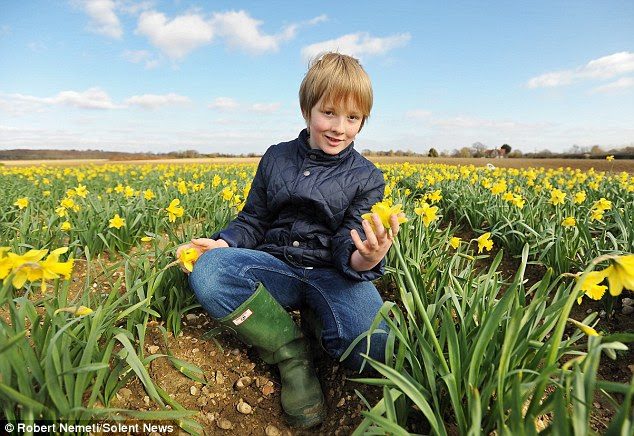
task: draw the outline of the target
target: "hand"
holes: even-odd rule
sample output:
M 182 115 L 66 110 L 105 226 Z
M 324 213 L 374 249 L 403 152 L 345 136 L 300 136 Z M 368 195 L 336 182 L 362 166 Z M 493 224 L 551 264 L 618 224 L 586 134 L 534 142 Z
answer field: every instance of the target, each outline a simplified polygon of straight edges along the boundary
M 215 240 L 206 238 L 193 238 L 190 243 L 183 244 L 177 248 L 176 253 L 176 257 L 178 258 L 181 251 L 188 248 L 194 248 L 198 253 L 199 257 L 205 252 L 212 249 L 219 248 L 228 247 L 229 245 L 222 239 Z M 190 274 L 185 268 L 181 266 L 181 268 L 185 273 Z
M 375 231 L 369 221 L 363 220 L 362 225 L 367 238 L 363 242 L 358 232 L 354 228 L 351 232 L 351 237 L 357 250 L 352 254 L 351 261 L 351 267 L 357 271 L 366 271 L 371 269 L 381 261 L 388 251 L 392 244 L 394 238 L 397 236 L 399 229 L 398 217 L 405 214 L 391 214 L 389 220 L 391 234 L 383 225 L 378 214 L 374 213 L 371 216 Z

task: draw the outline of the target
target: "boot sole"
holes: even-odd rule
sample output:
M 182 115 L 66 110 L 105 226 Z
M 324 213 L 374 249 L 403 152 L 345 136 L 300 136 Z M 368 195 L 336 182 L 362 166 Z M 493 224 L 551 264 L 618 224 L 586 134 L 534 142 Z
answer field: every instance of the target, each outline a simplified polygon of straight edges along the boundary
M 305 410 L 301 415 L 290 415 L 286 414 L 286 419 L 289 425 L 292 427 L 300 429 L 307 429 L 316 426 L 320 424 L 325 420 L 326 416 L 326 410 L 323 403 L 317 405 Z

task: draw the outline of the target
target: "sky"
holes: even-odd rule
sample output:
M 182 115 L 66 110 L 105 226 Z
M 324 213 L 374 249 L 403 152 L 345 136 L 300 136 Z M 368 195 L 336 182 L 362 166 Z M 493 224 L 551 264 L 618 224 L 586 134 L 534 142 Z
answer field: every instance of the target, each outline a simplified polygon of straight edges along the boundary
M 410 150 L 424 154 L 431 148 L 448 152 L 480 142 L 493 149 L 507 144 L 526 153 L 544 150 L 567 151 L 574 145 L 586 147 L 598 144 L 605 149 L 634 145 L 634 1 L 421 1 L 332 1 L 48 0 L 2 0 L 0 7 L 0 149 L 87 149 L 160 153 L 193 149 L 201 153 L 263 153 L 269 145 L 295 138 L 305 125 L 298 105 L 298 88 L 312 58 L 325 50 L 335 50 L 358 58 L 372 79 L 375 102 L 369 120 L 354 142 L 357 150 Z

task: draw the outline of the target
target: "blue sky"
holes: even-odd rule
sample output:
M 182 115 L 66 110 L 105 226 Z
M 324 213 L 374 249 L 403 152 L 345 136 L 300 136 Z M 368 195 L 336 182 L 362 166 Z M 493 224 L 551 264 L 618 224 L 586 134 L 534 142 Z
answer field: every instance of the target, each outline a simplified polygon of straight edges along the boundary
M 312 55 L 330 48 L 359 58 L 373 81 L 375 101 L 371 117 L 355 142 L 356 149 L 428 151 L 430 147 L 448 151 L 481 142 L 494 149 L 505 143 L 525 152 L 569 149 L 573 144 L 609 148 L 634 144 L 634 1 L 394 1 L 387 2 L 289 1 L 87 0 L 4 0 L 0 12 L 0 148 L 85 149 L 164 152 L 191 149 L 201 152 L 262 153 L 269 145 L 294 138 L 304 126 L 297 99 L 298 88 Z

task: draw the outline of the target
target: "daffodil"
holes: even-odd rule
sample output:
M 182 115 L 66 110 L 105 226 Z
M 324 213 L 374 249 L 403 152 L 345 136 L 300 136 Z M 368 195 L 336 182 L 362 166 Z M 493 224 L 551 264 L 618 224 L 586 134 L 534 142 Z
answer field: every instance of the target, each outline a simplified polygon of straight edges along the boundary
M 630 254 L 624 256 L 620 256 L 614 259 L 611 265 L 601 272 L 608 278 L 610 295 L 615 296 L 620 295 L 624 288 L 634 291 L 634 255 Z
M 407 222 L 407 218 L 403 216 L 399 216 L 400 213 L 402 213 L 402 205 L 400 204 L 390 206 L 387 202 L 383 201 L 384 202 L 378 202 L 373 205 L 370 212 L 363 214 L 361 218 L 370 222 L 372 229 L 376 232 L 371 216 L 375 212 L 379 217 L 381 222 L 386 229 L 391 228 L 390 224 L 389 219 L 392 214 L 396 214 L 398 217 L 398 222 L 399 224 Z
M 608 155 L 607 157 L 606 155 L 606 160 L 609 161 L 613 161 L 614 159 L 614 155 Z
M 69 221 L 66 221 L 61 224 L 60 229 L 63 231 L 67 231 L 71 229 L 71 225 Z
M 145 236 L 141 238 L 141 241 L 144 242 L 149 242 L 153 240 L 153 238 L 148 236 Z
M 10 247 L 0 247 L 0 279 L 4 279 L 10 272 L 12 268 L 12 261 L 5 254 L 10 251 Z
M 113 218 L 109 220 L 109 228 L 114 228 L 119 229 L 124 226 L 125 226 L 125 219 L 121 218 L 118 213 Z
M 79 185 L 75 190 L 76 195 L 80 197 L 85 198 L 89 192 L 86 188 L 86 186 L 79 184 Z
M 38 263 L 46 254 L 49 250 L 38 250 L 32 249 L 21 255 L 14 253 L 8 253 L 8 258 L 11 263 L 10 267 L 11 267 L 14 273 L 12 284 L 16 289 L 22 288 L 27 280 L 32 281 L 38 280 L 41 276 L 41 268 Z
M 430 193 L 429 192 L 428 198 L 432 204 L 439 202 L 443 197 L 440 190 L 437 190 Z
M 149 200 L 150 200 L 157 197 L 156 196 L 150 189 L 148 189 L 143 192 L 144 199 Z
M 415 213 L 420 216 L 425 226 L 428 227 L 431 222 L 438 219 L 436 213 L 438 210 L 438 206 L 430 206 L 427 202 L 423 202 L 420 207 L 416 207 L 414 210 Z
M 553 189 L 551 192 L 551 197 L 550 202 L 554 205 L 563 204 L 564 200 L 566 196 L 566 193 L 558 189 Z
M 478 253 L 481 253 L 484 248 L 488 251 L 490 251 L 491 250 L 493 246 L 493 242 L 490 238 L 491 234 L 492 233 L 488 232 L 484 234 L 477 238 L 478 248 Z
M 17 205 L 19 209 L 23 209 L 27 207 L 29 203 L 28 198 L 29 197 L 21 197 L 23 198 L 19 198 L 13 203 L 16 207 Z
M 572 227 L 576 226 L 576 221 L 574 217 L 570 216 L 571 217 L 567 217 L 562 221 L 561 225 L 565 227 Z
M 450 246 L 456 249 L 458 248 L 461 240 L 461 238 L 455 236 L 451 238 L 449 242 Z
M 581 284 L 580 290 L 584 291 L 585 295 L 592 299 L 596 300 L 600 300 L 603 296 L 607 290 L 607 286 L 601 284 L 604 280 L 606 276 L 604 271 L 592 271 L 587 274 L 585 278 Z M 582 300 L 581 295 L 577 300 L 578 304 L 581 304 Z
M 61 276 L 68 280 L 71 275 L 74 263 L 74 259 L 70 259 L 65 262 L 59 262 L 59 256 L 67 252 L 69 247 L 61 247 L 51 252 L 45 260 L 39 262 L 41 270 L 40 275 L 42 293 L 46 288 L 45 280 L 55 279 Z
M 88 307 L 81 305 L 78 307 L 67 307 L 58 309 L 54 311 L 54 315 L 56 315 L 61 312 L 65 312 L 73 314 L 75 316 L 81 316 L 89 314 L 93 312 L 93 310 Z
M 589 336 L 599 336 L 599 333 L 593 328 L 578 321 L 571 318 L 566 319 L 579 329 L 585 334 Z
M 574 194 L 574 203 L 576 204 L 580 204 L 584 202 L 586 198 L 586 192 L 584 191 L 580 191 Z
M 612 202 L 608 200 L 603 197 L 602 197 L 597 201 L 596 201 L 593 207 L 595 209 L 603 211 L 611 209 L 612 205 Z
M 180 251 L 178 257 L 179 263 L 186 269 L 190 272 L 194 271 L 193 270 L 193 266 L 194 262 L 198 259 L 199 255 L 198 251 L 194 248 L 187 248 Z
M 177 217 L 181 217 L 184 213 L 184 208 L 179 206 L 180 202 L 180 200 L 178 199 L 174 199 L 166 209 L 169 219 L 170 222 L 175 222 L 175 221 Z

